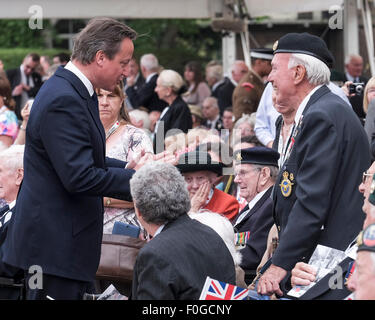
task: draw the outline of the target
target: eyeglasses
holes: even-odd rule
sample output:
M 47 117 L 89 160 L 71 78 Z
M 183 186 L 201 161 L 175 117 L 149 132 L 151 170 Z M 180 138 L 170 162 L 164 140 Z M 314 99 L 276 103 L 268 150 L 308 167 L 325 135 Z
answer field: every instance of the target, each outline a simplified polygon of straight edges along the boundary
M 367 183 L 366 182 L 366 177 L 373 177 L 374 174 L 367 173 L 367 171 L 365 172 L 363 172 L 362 181 L 363 184 Z

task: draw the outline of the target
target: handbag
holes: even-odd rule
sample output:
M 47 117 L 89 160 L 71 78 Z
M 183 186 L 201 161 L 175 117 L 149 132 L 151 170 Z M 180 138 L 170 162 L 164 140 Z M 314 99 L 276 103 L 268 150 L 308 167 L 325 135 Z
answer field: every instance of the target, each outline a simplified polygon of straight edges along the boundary
M 132 282 L 133 276 L 133 270 L 139 250 L 148 242 L 140 239 L 122 235 L 110 234 L 103 234 L 103 237 L 101 249 L 101 256 L 99 266 L 95 277 L 99 280 L 104 280 L 124 282 Z

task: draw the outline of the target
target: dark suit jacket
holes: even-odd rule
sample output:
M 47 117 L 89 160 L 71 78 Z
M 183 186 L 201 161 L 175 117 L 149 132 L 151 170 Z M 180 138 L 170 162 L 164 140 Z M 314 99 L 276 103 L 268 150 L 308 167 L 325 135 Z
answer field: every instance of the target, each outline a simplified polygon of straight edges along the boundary
M 225 109 L 232 106 L 232 97 L 235 87 L 234 85 L 228 77 L 224 77 L 223 81 L 212 91 L 212 96 L 216 97 L 218 99 L 218 103 L 220 110 L 220 114 L 222 115 Z
M 242 256 L 241 268 L 245 270 L 256 270 L 262 258 L 267 246 L 267 242 L 268 234 L 273 224 L 271 191 L 273 187 L 270 187 L 240 223 L 236 225 L 236 221 L 234 224 L 235 231 L 239 233 L 242 232 L 250 231 L 250 236 L 249 240 L 246 244 L 246 247 L 240 251 Z M 237 220 L 241 213 L 249 209 L 247 205 L 237 216 Z
M 162 111 L 168 104 L 164 101 L 159 99 L 158 95 L 155 91 L 156 83 L 158 76 L 156 73 L 146 84 L 146 82 L 141 86 L 137 90 L 134 86 L 126 89 L 126 93 L 134 109 L 135 108 L 144 107 L 151 111 L 158 111 L 162 112 Z
M 4 244 L 7 238 L 8 228 L 11 220 L 10 216 L 11 218 L 14 214 L 16 209 L 16 207 L 14 207 L 10 210 L 8 206 L 4 206 L 6 207 L 0 208 L 0 277 L 14 278 L 19 272 L 21 270 L 8 265 L 3 262 L 3 258 Z
M 159 152 L 159 148 L 156 150 L 156 143 L 160 143 L 160 150 L 164 148 L 164 138 L 169 135 L 173 134 L 173 131 L 170 129 L 178 129 L 185 133 L 192 128 L 192 119 L 190 110 L 188 106 L 184 100 L 179 96 L 173 101 L 168 110 L 163 116 L 160 121 L 157 131 L 155 134 L 154 145 L 154 150 Z M 169 130 L 171 130 L 168 135 L 167 134 Z
M 40 265 L 44 273 L 77 280 L 93 281 L 99 263 L 103 226 L 103 196 L 126 199 L 130 200 L 129 179 L 135 171 L 123 169 L 125 162 L 105 158 L 105 139 L 104 130 L 99 118 L 97 95 L 91 98 L 84 84 L 69 70 L 59 67 L 55 74 L 42 87 L 35 100 L 26 131 L 26 143 L 24 157 L 24 178 L 17 199 L 17 212 L 7 233 L 10 239 L 5 247 L 4 262 L 28 271 L 29 265 Z
M 363 123 L 363 119 L 367 116 L 366 115 L 363 109 L 363 92 L 361 95 L 357 95 L 348 98 L 351 104 L 354 111 L 361 120 Z M 345 73 L 337 72 L 336 72 L 330 77 L 334 79 L 331 81 L 341 81 L 344 83 L 348 80 Z M 366 86 L 367 81 L 369 80 L 365 77 L 361 76 L 359 78 L 359 82 L 363 82 Z
M 14 69 L 6 70 L 6 74 L 11 85 L 12 90 L 18 85 L 21 83 L 21 72 L 20 68 L 18 68 Z M 35 97 L 37 94 L 39 90 L 42 85 L 42 79 L 39 73 L 35 72 L 34 71 L 31 75 L 34 85 L 27 93 L 29 97 Z M 16 107 L 15 112 L 18 118 L 18 119 L 22 119 L 20 111 L 21 111 L 24 106 L 21 106 L 21 95 L 17 96 L 13 96 L 13 100 L 14 99 L 16 103 Z
M 344 101 L 331 92 L 327 87 L 323 86 L 312 95 L 305 108 L 292 151 L 289 158 L 280 170 L 273 193 L 275 222 L 278 228 L 280 242 L 272 258 L 272 263 L 290 271 L 298 261 L 307 262 L 317 245 L 320 244 L 341 250 L 345 250 L 349 244 L 361 230 L 364 218 L 362 210 L 363 200 L 363 195 L 358 191 L 358 187 L 361 182 L 362 174 L 370 166 L 370 157 L 369 144 L 363 128 L 359 120 L 351 109 L 346 108 Z M 292 187 L 291 193 L 288 197 L 282 194 L 280 185 L 284 179 L 283 174 L 288 174 Z M 277 149 L 281 126 L 281 121 L 277 121 L 277 132 L 273 147 Z
M 166 300 L 198 300 L 207 276 L 223 282 L 235 284 L 235 269 L 233 259 L 224 242 L 214 230 L 183 214 L 176 220 L 166 225 L 160 233 L 143 247 L 138 254 L 134 270 L 133 278 L 132 299 L 137 300 L 151 299 Z

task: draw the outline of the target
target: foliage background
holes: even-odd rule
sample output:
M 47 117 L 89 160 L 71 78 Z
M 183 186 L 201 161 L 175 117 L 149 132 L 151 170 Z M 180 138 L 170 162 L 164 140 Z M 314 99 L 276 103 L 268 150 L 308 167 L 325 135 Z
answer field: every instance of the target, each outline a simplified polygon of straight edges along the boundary
M 221 34 L 212 31 L 209 20 L 175 19 L 144 19 L 140 20 L 122 20 L 138 32 L 138 37 L 135 41 L 135 56 L 138 60 L 143 53 L 154 53 L 158 58 L 161 65 L 165 68 L 170 68 L 182 73 L 185 65 L 188 61 L 197 60 L 204 64 L 213 59 L 221 60 Z M 31 30 L 28 25 L 28 20 L 0 20 L 0 58 L 3 62 L 6 69 L 18 67 L 21 63 L 24 56 L 30 52 L 36 52 L 42 55 L 47 55 L 51 57 L 57 53 L 62 52 L 68 52 L 67 48 L 62 46 L 62 42 L 59 38 L 59 33 L 63 33 L 58 24 L 53 25 L 47 20 L 43 20 L 43 30 Z M 47 33 L 53 39 L 53 49 L 46 40 Z M 80 25 L 85 25 L 84 20 Z M 80 30 L 74 30 L 75 33 Z

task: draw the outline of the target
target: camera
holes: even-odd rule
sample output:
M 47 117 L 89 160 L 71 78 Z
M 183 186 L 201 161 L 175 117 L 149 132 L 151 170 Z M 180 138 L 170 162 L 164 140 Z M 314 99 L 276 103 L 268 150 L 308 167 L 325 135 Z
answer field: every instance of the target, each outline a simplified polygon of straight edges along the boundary
M 360 95 L 363 93 L 364 87 L 364 83 L 354 83 L 349 85 L 349 94 L 353 94 Z

